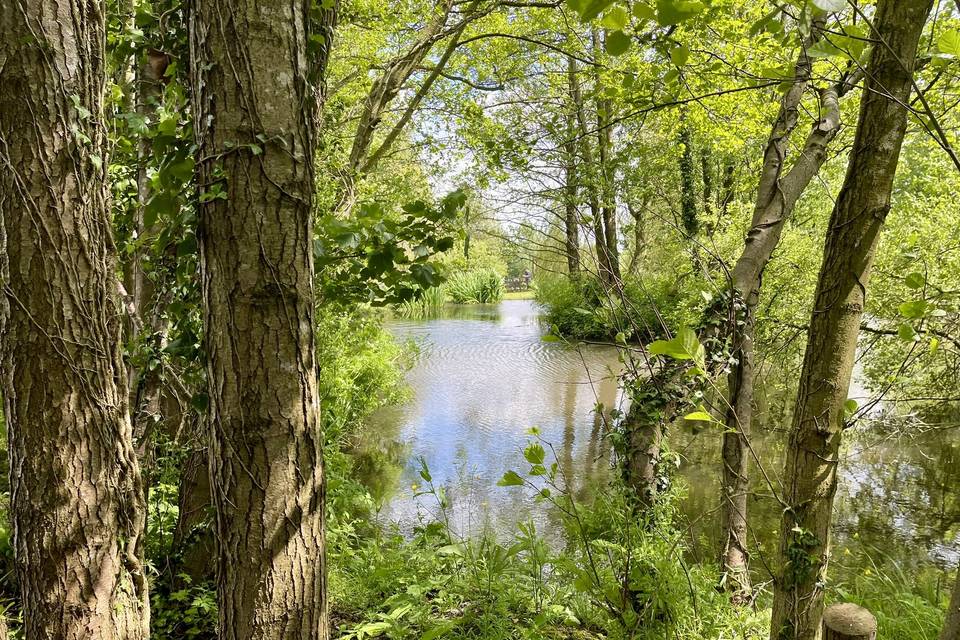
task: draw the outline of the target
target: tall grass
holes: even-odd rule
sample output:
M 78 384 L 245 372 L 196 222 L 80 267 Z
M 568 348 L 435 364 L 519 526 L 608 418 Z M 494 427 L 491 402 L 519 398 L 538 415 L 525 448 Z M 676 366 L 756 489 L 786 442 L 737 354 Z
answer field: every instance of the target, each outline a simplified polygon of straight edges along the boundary
M 496 271 L 489 269 L 479 269 L 465 272 L 457 273 L 448 280 L 445 286 L 446 292 L 452 302 L 459 304 L 479 303 L 483 304 L 500 302 L 503 297 L 504 291 L 502 278 Z
M 395 310 L 398 315 L 405 318 L 415 318 L 434 317 L 440 314 L 446 299 L 445 293 L 443 287 L 432 287 L 423 291 L 417 296 L 398 305 Z

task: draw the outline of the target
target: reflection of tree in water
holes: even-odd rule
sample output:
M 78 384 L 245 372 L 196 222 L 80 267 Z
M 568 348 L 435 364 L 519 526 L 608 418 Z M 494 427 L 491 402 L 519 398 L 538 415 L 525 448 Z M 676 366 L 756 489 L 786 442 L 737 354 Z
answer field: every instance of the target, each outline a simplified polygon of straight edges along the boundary
M 843 556 L 845 548 L 859 557 L 861 551 L 878 563 L 893 561 L 909 574 L 915 574 L 925 567 L 949 568 L 955 565 L 960 547 L 960 433 L 955 430 L 931 433 L 916 439 L 888 437 L 876 432 L 857 433 L 841 461 L 833 539 L 834 557 Z M 720 551 L 716 533 L 719 520 L 717 512 L 719 440 L 715 432 L 689 433 L 677 428 L 673 444 L 682 456 L 681 474 L 688 486 L 688 495 L 682 506 L 690 526 L 691 554 L 696 561 L 709 561 Z M 751 567 L 761 581 L 769 578 L 766 563 L 775 557 L 780 506 L 758 473 L 754 473 L 750 509 L 750 536 L 754 561 Z M 782 434 L 760 430 L 752 443 L 765 466 L 775 480 L 782 468 Z M 845 571 L 857 569 L 841 561 L 832 565 L 831 579 L 842 579 Z
M 848 464 L 844 474 L 838 513 L 838 539 L 850 543 L 856 533 L 859 545 L 875 550 L 905 566 L 913 568 L 933 562 L 942 566 L 951 566 L 955 561 L 960 543 L 957 539 L 960 522 L 960 444 L 954 434 L 940 431 L 912 442 L 898 439 L 872 446 L 865 445 Z

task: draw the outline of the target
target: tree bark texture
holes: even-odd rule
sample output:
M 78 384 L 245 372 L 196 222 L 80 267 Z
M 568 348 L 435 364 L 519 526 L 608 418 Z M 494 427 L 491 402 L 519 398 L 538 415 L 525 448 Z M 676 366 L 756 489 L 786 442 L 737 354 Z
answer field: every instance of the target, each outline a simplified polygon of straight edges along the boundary
M 722 327 L 734 361 L 728 377 L 724 432 L 722 438 L 721 519 L 721 551 L 720 566 L 724 586 L 735 603 L 747 603 L 751 598 L 747 536 L 749 476 L 749 437 L 752 419 L 754 395 L 754 345 L 755 315 L 760 293 L 762 274 L 779 243 L 783 229 L 801 195 L 825 162 L 827 147 L 840 130 L 839 97 L 849 89 L 847 78 L 819 92 L 820 113 L 807 136 L 800 154 L 788 172 L 784 172 L 790 138 L 797 125 L 799 105 L 810 83 L 812 63 L 806 51 L 821 38 L 822 21 L 816 21 L 810 33 L 803 43 L 795 68 L 794 80 L 784 95 L 765 148 L 756 204 L 751 226 L 746 236 L 743 250 L 732 271 L 731 294 L 726 308 L 720 307 L 722 317 L 713 320 Z
M 776 578 L 771 629 L 772 640 L 814 640 L 818 635 L 823 609 L 823 589 L 829 553 L 831 516 L 837 484 L 837 461 L 845 419 L 845 408 L 867 287 L 878 236 L 890 207 L 891 192 L 905 132 L 919 38 L 932 6 L 932 0 L 880 0 L 876 11 L 874 36 L 879 42 L 872 48 L 854 143 L 850 156 L 848 170 L 829 223 L 814 302 L 792 428 L 787 449 L 783 499 L 786 504 L 781 523 L 780 574 Z
M 309 1 L 197 0 L 191 20 L 190 32 L 194 108 L 198 145 L 198 181 L 201 202 L 199 239 L 210 403 L 209 461 L 218 550 L 219 637 L 223 640 L 324 639 L 328 637 L 324 548 L 324 482 L 314 356 L 314 309 L 312 241 L 314 91 L 309 82 L 310 62 L 307 56 Z
M 149 608 L 142 556 L 145 504 L 129 414 L 126 372 L 121 355 L 122 316 L 117 265 L 110 228 L 103 94 L 106 79 L 104 17 L 106 6 L 100 2 L 0 1 L 0 252 L 0 342 L 9 446 L 13 542 L 26 638 L 136 640 L 149 636 Z

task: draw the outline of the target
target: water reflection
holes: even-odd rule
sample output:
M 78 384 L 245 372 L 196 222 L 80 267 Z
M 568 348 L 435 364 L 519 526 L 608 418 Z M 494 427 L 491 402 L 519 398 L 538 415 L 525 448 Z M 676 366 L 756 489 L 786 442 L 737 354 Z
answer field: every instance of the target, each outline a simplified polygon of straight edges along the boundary
M 606 472 L 608 461 L 604 439 L 604 421 L 595 409 L 598 402 L 609 408 L 617 403 L 617 355 L 613 349 L 590 345 L 577 348 L 543 341 L 537 309 L 530 301 L 505 301 L 499 305 L 451 306 L 441 319 L 425 321 L 394 321 L 388 326 L 398 339 L 416 341 L 421 355 L 407 379 L 413 390 L 413 401 L 377 415 L 373 430 L 408 444 L 411 462 L 401 476 L 401 490 L 384 506 L 382 517 L 409 526 L 419 520 L 418 501 L 413 499 L 411 487 L 422 485 L 415 461 L 423 457 L 436 483 L 445 485 L 452 503 L 452 523 L 465 533 L 489 525 L 500 530 L 512 530 L 514 522 L 532 517 L 544 524 L 541 509 L 521 492 L 495 486 L 506 470 L 522 468 L 522 454 L 531 427 L 539 428 L 543 438 L 554 445 L 559 465 L 581 495 L 590 490 L 590 479 Z
M 497 481 L 508 469 L 523 469 L 522 449 L 529 439 L 527 430 L 535 425 L 555 448 L 557 460 L 579 496 L 586 498 L 610 472 L 606 420 L 594 409 L 598 402 L 609 408 L 619 405 L 616 376 L 619 366 L 615 350 L 598 346 L 571 347 L 544 342 L 536 306 L 528 301 L 506 301 L 498 306 L 450 306 L 441 318 L 425 321 L 392 321 L 388 327 L 400 340 L 414 340 L 422 354 L 408 377 L 414 397 L 408 404 L 381 412 L 372 426 L 377 439 L 366 446 L 373 476 L 377 459 L 404 459 L 404 464 L 376 485 L 376 496 L 384 501 L 381 519 L 400 522 L 407 530 L 423 517 L 432 517 L 434 505 L 414 499 L 412 487 L 421 487 L 416 460 L 425 459 L 436 484 L 445 486 L 452 504 L 451 523 L 462 533 L 474 532 L 485 525 L 502 532 L 513 532 L 515 522 L 533 517 L 541 530 L 557 526 L 523 491 L 495 486 Z M 960 431 L 954 428 L 913 440 L 888 438 L 876 433 L 850 434 L 841 467 L 836 512 L 835 542 L 839 566 L 846 550 L 866 551 L 878 561 L 887 555 L 911 572 L 923 565 L 950 566 L 956 562 L 960 527 Z M 681 454 L 681 471 L 689 490 L 684 509 L 695 559 L 712 563 L 718 552 L 719 433 L 708 429 L 695 434 L 678 427 L 670 435 L 672 448 Z M 780 506 L 758 472 L 754 471 L 751 520 L 755 568 L 761 579 L 776 550 Z M 753 443 L 771 482 L 778 486 L 783 458 L 784 431 L 759 427 Z

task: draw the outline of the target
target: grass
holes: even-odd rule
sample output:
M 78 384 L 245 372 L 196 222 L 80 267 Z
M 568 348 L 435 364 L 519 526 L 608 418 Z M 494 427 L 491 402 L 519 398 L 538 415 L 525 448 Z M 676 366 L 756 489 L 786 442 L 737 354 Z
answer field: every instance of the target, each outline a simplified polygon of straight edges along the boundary
M 535 299 L 535 292 L 531 289 L 523 291 L 508 291 L 503 294 L 503 300 L 531 300 Z

